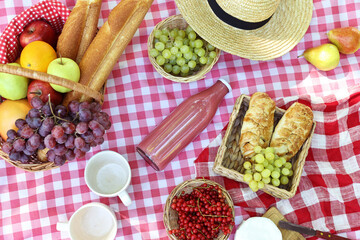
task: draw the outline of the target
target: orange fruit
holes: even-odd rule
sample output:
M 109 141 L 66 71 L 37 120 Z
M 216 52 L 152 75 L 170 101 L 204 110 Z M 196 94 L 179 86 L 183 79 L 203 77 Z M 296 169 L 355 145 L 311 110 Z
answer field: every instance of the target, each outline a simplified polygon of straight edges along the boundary
M 26 115 L 29 111 L 32 108 L 26 99 L 22 99 L 20 100 L 6 100 L 2 103 L 0 105 L 0 135 L 5 141 L 7 138 L 7 131 L 13 128 L 16 132 L 17 131 L 17 127 L 15 125 L 15 121 L 20 118 L 25 120 Z
M 47 72 L 47 68 L 49 64 L 52 60 L 56 59 L 57 57 L 56 53 L 53 47 L 49 44 L 45 42 L 41 41 L 34 41 L 25 46 L 25 47 L 22 51 L 20 57 L 20 65 L 24 68 L 26 68 L 34 70 L 43 72 Z

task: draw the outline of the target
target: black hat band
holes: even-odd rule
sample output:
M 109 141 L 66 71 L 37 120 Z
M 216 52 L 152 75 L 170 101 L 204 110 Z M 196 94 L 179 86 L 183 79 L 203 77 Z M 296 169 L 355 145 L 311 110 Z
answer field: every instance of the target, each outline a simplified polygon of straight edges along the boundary
M 232 16 L 227 13 L 220 7 L 216 1 L 217 0 L 208 0 L 208 2 L 212 10 L 217 17 L 222 21 L 233 27 L 245 30 L 254 30 L 259 28 L 263 26 L 269 21 L 272 16 L 262 21 L 258 22 L 249 22 L 241 20 Z

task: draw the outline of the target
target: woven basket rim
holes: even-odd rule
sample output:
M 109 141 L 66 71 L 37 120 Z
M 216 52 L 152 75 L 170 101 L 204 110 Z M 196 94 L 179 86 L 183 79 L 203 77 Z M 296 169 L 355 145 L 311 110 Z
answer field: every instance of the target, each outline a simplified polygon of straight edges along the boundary
M 232 210 L 233 217 L 235 217 L 234 205 L 230 195 L 226 189 L 220 184 L 214 181 L 202 178 L 198 178 L 194 179 L 190 179 L 185 181 L 180 184 L 179 184 L 172 190 L 167 199 L 164 207 L 163 220 L 164 225 L 168 236 L 171 239 L 175 240 L 178 239 L 174 236 L 169 234 L 168 232 L 170 229 L 169 222 L 170 222 L 169 218 L 171 206 L 172 199 L 176 196 L 180 196 L 184 188 L 195 186 L 199 186 L 205 183 L 209 185 L 217 186 L 221 189 L 224 196 L 225 196 L 226 202 Z M 224 240 L 229 238 L 230 234 L 226 235 L 222 234 L 224 235 L 218 237 L 217 240 Z M 231 230 L 233 227 L 232 225 Z
M 3 151 L 2 149 L 2 145 L 5 141 L 0 137 L 0 158 L 4 159 L 7 162 L 16 167 L 24 170 L 29 172 L 33 172 L 49 170 L 52 169 L 60 167 L 54 164 L 54 163 L 49 161 L 40 163 L 34 163 L 24 164 L 19 161 L 15 161 L 10 159 L 8 154 Z
M 150 60 L 151 63 L 158 73 L 164 77 L 175 82 L 185 83 L 190 82 L 197 81 L 204 78 L 207 73 L 211 71 L 212 67 L 215 65 L 219 58 L 221 54 L 221 50 L 217 48 L 215 50 L 217 54 L 212 63 L 210 64 L 206 64 L 200 68 L 200 70 L 194 74 L 186 77 L 176 76 L 166 72 L 165 71 L 162 66 L 158 65 L 154 57 L 151 57 L 149 52 L 154 46 L 153 42 L 154 40 L 154 34 L 155 30 L 160 30 L 164 28 L 164 26 L 167 26 L 170 22 L 177 21 L 183 21 L 188 27 L 188 25 L 185 20 L 180 13 L 179 15 L 174 15 L 167 18 L 158 23 L 154 28 L 150 34 L 148 38 L 147 44 L 148 50 L 148 56 Z M 180 27 L 182 26 L 178 27 L 181 29 L 185 29 L 187 27 Z

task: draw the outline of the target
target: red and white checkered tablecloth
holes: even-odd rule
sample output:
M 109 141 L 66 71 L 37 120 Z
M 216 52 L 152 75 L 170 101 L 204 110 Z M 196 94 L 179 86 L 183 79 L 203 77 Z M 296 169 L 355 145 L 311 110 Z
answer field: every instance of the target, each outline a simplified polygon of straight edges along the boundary
M 179 13 L 173 0 L 155 0 L 135 36 L 118 61 L 107 82 L 105 100 L 103 108 L 111 117 L 112 127 L 107 133 L 105 142 L 99 147 L 94 148 L 82 158 L 50 171 L 32 173 L 16 168 L 2 160 L 0 162 L 0 239 L 68 239 L 68 234 L 56 232 L 56 223 L 70 218 L 74 211 L 84 204 L 91 202 L 101 202 L 108 205 L 115 210 L 118 221 L 117 239 L 168 239 L 163 224 L 163 209 L 167 196 L 176 185 L 196 176 L 195 160 L 220 133 L 227 123 L 236 99 L 241 94 L 251 94 L 257 91 L 267 92 L 280 106 L 299 98 L 314 105 L 337 102 L 331 107 L 317 110 L 328 114 L 315 114 L 315 118 L 321 123 L 331 122 L 337 125 L 338 132 L 321 132 L 322 123 L 318 125 L 311 148 L 323 150 L 324 155 L 316 155 L 310 150 L 302 179 L 307 179 L 312 173 L 317 189 L 325 188 L 331 179 L 322 180 L 323 175 L 329 174 L 343 184 L 330 189 L 330 194 L 321 196 L 323 201 L 320 205 L 313 205 L 315 196 L 319 196 L 320 192 L 309 189 L 296 195 L 292 201 L 270 199 L 265 206 L 276 205 L 282 213 L 296 222 L 335 231 L 352 239 L 360 239 L 360 182 L 359 173 L 360 157 L 359 146 L 360 132 L 359 97 L 354 97 L 349 101 L 349 95 L 358 96 L 360 89 L 360 51 L 350 55 L 341 55 L 340 66 L 329 72 L 318 71 L 303 59 L 297 57 L 307 48 L 328 42 L 326 32 L 337 27 L 360 26 L 360 0 L 339 1 L 333 0 L 315 0 L 312 22 L 302 41 L 289 53 L 280 58 L 264 62 L 253 61 L 228 54 L 223 52 L 218 62 L 204 80 L 190 83 L 175 83 L 160 76 L 152 66 L 147 56 L 147 37 L 156 24 L 167 17 Z M 233 91 L 226 95 L 209 126 L 161 172 L 155 172 L 135 151 L 136 145 L 166 116 L 185 99 L 194 94 L 209 87 L 222 75 L 230 78 Z M 118 198 L 108 198 L 100 197 L 92 193 L 85 184 L 84 175 L 85 164 L 94 153 L 108 149 L 117 151 L 128 160 L 132 169 L 132 178 L 128 192 L 133 201 L 131 206 L 125 207 Z M 35 0 L 0 0 L 0 32 L 4 31 L 11 19 L 39 1 Z M 235 208 L 236 218 L 236 225 L 254 213 L 261 214 L 266 210 L 263 205 L 250 209 L 246 199 Z M 119 1 L 103 0 L 99 26 L 105 22 L 110 11 Z M 301 214 L 286 212 L 293 206 L 286 206 L 297 201 L 306 205 Z M 348 152 L 338 152 L 327 147 L 331 140 L 349 148 Z M 333 216 L 343 204 L 350 202 L 344 214 Z M 70 9 L 75 5 L 76 0 L 58 0 Z M 325 209 L 329 217 L 319 217 L 317 207 Z M 335 138 L 321 138 L 324 134 Z M 337 108 L 345 105 L 343 111 Z M 323 115 L 332 119 L 322 119 Z M 347 128 L 343 128 L 343 123 L 347 123 Z M 241 186 L 243 192 L 247 186 Z M 319 170 L 320 175 L 313 174 Z M 338 166 L 342 166 L 340 173 Z

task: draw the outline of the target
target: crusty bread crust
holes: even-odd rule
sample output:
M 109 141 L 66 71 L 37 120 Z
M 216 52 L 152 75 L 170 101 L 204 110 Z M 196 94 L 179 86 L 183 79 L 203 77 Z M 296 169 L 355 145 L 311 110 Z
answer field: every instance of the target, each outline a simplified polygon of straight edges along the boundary
M 311 109 L 307 106 L 303 104 L 295 102 L 297 103 L 292 104 L 282 117 L 276 127 L 273 134 L 271 141 L 270 146 L 274 147 L 276 155 L 283 157 L 288 161 L 298 152 L 305 141 L 308 138 L 312 128 L 313 122 L 313 113 Z
M 274 122 L 275 102 L 265 93 L 260 92 L 256 92 L 251 96 L 250 100 L 249 107 L 244 117 L 241 130 L 241 135 L 239 143 L 240 147 L 242 153 L 245 158 L 251 158 L 255 154 L 253 150 L 255 146 L 261 146 L 263 149 L 269 146 L 270 141 L 273 130 Z
M 76 4 L 69 16 L 59 37 L 57 45 L 57 50 L 58 56 L 70 58 L 79 63 L 82 57 L 86 50 L 89 46 L 96 34 L 101 5 L 102 0 L 77 0 Z
M 108 19 L 101 28 L 85 53 L 79 65 L 81 73 L 80 83 L 86 85 L 95 90 L 99 91 L 103 86 L 117 61 L 137 30 L 151 5 L 154 0 L 122 0 L 110 13 Z M 66 95 L 64 102 L 65 104 L 75 99 L 79 99 L 82 101 L 87 100 L 86 97 L 74 91 L 72 91 Z
M 95 36 L 98 30 L 97 26 L 101 7 L 102 0 L 89 0 L 90 4 L 87 5 L 87 16 L 80 44 L 77 55 L 76 60 L 77 63 L 81 63 L 80 62 L 85 52 L 91 43 Z

